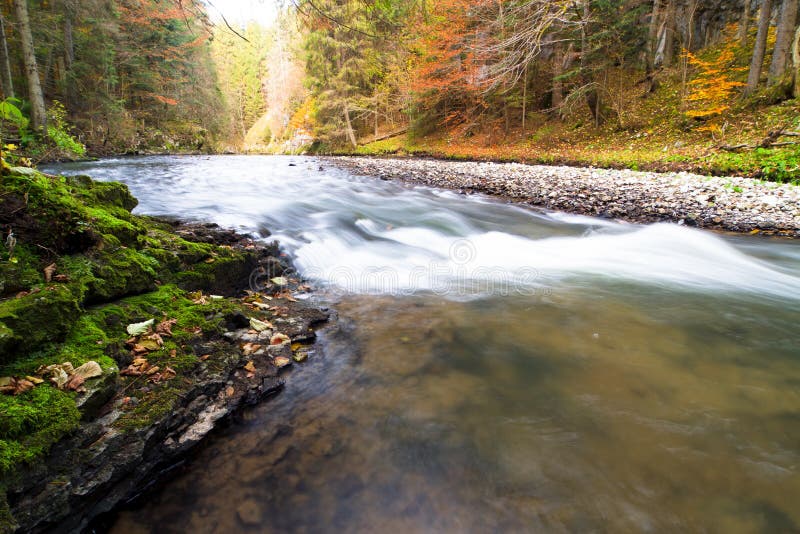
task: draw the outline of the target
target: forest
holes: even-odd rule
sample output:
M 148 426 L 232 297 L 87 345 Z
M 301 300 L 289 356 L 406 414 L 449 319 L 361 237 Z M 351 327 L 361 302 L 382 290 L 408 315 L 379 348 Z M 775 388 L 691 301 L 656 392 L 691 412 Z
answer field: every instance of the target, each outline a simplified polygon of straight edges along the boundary
M 4 142 L 33 160 L 125 153 L 205 151 L 224 152 L 422 153 L 443 156 L 652 168 L 685 168 L 719 173 L 736 172 L 788 180 L 796 174 L 800 160 L 794 142 L 798 127 L 799 58 L 798 0 L 567 0 L 563 1 L 447 0 L 298 0 L 280 6 L 273 25 L 231 24 L 201 0 L 17 0 L 2 2 L 0 61 Z

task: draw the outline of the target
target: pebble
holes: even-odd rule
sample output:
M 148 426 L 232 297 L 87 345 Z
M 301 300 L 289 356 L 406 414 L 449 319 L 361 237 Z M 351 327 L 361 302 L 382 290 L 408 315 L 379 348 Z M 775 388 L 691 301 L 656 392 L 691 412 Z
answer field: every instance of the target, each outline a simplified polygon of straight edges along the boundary
M 800 186 L 759 181 L 742 177 L 710 177 L 685 172 L 663 173 L 557 166 L 528 165 L 516 163 L 460 162 L 426 159 L 409 159 L 354 157 L 329 157 L 323 159 L 329 164 L 344 168 L 353 173 L 421 184 L 473 193 L 479 192 L 554 210 L 590 215 L 600 214 L 632 222 L 673 222 L 738 232 L 750 232 L 755 229 L 792 237 L 800 237 Z

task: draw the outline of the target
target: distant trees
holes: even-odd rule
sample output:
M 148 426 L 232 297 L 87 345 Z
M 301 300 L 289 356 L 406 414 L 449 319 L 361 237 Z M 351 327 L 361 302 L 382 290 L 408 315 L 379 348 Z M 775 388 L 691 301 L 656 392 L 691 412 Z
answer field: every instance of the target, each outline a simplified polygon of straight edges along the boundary
M 71 121 L 76 124 L 82 137 L 98 150 L 132 149 L 142 144 L 202 143 L 208 132 L 220 128 L 213 110 L 218 97 L 209 46 L 211 26 L 201 0 L 54 0 L 47 2 L 13 0 L 12 10 L 7 2 L 0 4 L 0 78 L 4 94 L 9 97 L 16 89 L 27 96 L 32 128 L 46 133 L 47 105 L 57 100 L 65 104 Z
M 16 21 L 18 28 L 28 92 L 28 96 L 31 104 L 31 126 L 34 131 L 41 132 L 46 132 L 46 112 L 43 93 L 41 88 L 28 11 L 27 0 L 14 0 L 14 5 L 16 16 Z
M 298 4 L 298 15 L 306 21 L 307 76 L 320 100 L 320 117 L 325 127 L 355 145 L 359 136 L 377 132 L 378 125 L 364 123 L 353 109 L 361 109 L 385 79 L 405 81 L 393 87 L 394 99 L 417 129 L 439 123 L 468 135 L 477 126 L 497 121 L 507 131 L 514 116 L 522 126 L 529 111 L 552 111 L 555 117 L 577 109 L 573 104 L 582 100 L 584 111 L 596 126 L 618 119 L 619 100 L 625 98 L 610 81 L 620 76 L 640 78 L 644 96 L 655 90 L 660 80 L 674 73 L 681 82 L 683 99 L 693 90 L 688 84 L 706 61 L 686 54 L 727 39 L 749 52 L 748 78 L 741 91 L 753 95 L 765 81 L 771 86 L 792 79 L 796 70 L 798 0 L 741 0 L 734 2 L 683 0 L 445 0 L 424 3 L 418 0 L 324 0 Z M 390 35 L 381 34 L 376 25 L 389 5 L 392 11 Z M 716 97 L 731 98 L 742 78 L 735 76 Z M 740 51 L 732 59 L 727 51 L 723 62 L 739 65 Z M 706 70 L 704 82 L 710 94 L 714 81 Z M 758 13 L 755 33 L 750 18 Z M 763 75 L 766 61 L 770 61 L 766 81 Z

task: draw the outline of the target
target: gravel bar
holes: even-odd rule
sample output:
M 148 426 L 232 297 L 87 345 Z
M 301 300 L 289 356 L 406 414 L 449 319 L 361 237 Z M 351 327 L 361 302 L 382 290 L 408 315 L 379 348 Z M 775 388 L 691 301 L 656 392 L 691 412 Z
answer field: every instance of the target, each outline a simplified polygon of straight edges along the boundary
M 483 193 L 547 209 L 642 223 L 664 221 L 718 230 L 771 234 L 800 238 L 800 187 L 739 177 L 711 177 L 683 172 L 661 173 L 622 170 L 482 162 L 459 162 L 442 160 L 360 157 L 329 157 L 323 159 L 328 163 L 356 174 L 457 190 L 466 193 Z

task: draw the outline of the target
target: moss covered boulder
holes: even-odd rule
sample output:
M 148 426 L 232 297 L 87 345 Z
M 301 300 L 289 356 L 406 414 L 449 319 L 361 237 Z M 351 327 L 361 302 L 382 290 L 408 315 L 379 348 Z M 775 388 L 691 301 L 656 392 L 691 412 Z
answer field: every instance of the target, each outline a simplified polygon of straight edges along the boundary
M 251 305 L 252 292 L 246 292 L 252 274 L 267 271 L 279 276 L 286 269 L 275 245 L 265 245 L 209 224 L 185 224 L 131 214 L 137 202 L 123 184 L 95 182 L 86 177 L 63 178 L 28 170 L 0 175 L 0 227 L 5 245 L 0 246 L 0 383 L 6 394 L 0 394 L 0 533 L 20 529 L 47 530 L 89 501 L 84 513 L 72 518 L 78 526 L 100 511 L 92 502 L 110 506 L 149 472 L 141 468 L 146 452 L 152 468 L 193 441 L 178 437 L 214 402 L 223 402 L 216 408 L 222 415 L 242 400 L 276 388 L 276 370 L 266 355 L 256 374 L 236 372 L 249 358 L 229 335 L 231 329 L 246 327 L 249 319 L 283 321 L 263 307 Z M 46 369 L 75 369 L 92 361 L 101 371 L 84 381 L 60 383 Z M 310 325 L 326 316 L 305 311 L 289 322 L 299 340 L 314 335 Z M 80 491 L 51 484 L 61 478 L 83 483 Z M 158 438 L 172 444 L 164 447 L 164 458 L 148 449 Z M 142 322 L 148 324 L 147 334 L 132 335 L 126 326 Z M 91 472 L 101 464 L 110 471 L 104 475 Z M 108 491 L 112 480 L 120 495 Z M 231 394 L 236 379 L 243 384 Z M 125 479 L 135 470 L 139 479 Z

